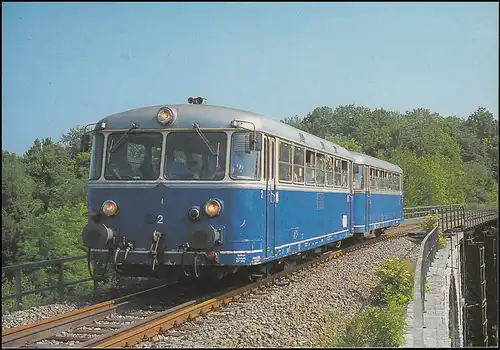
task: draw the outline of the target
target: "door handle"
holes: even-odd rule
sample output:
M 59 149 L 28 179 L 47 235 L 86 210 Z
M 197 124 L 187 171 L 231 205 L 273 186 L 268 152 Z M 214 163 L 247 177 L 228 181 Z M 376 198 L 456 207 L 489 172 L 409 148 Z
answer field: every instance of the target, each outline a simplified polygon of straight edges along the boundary
M 276 197 L 274 193 L 271 192 L 269 195 L 270 196 L 269 200 L 271 204 L 272 202 L 274 205 L 275 201 L 275 197 Z
M 279 201 L 279 194 L 276 190 L 275 195 L 275 203 L 277 204 Z

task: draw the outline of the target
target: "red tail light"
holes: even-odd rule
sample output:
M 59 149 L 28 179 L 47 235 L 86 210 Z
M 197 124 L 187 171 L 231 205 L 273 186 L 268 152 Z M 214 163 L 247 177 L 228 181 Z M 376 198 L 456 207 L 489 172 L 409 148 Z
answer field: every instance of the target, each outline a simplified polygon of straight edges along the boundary
M 218 261 L 218 254 L 215 252 L 209 252 L 206 256 L 208 260 L 210 260 L 216 262 Z

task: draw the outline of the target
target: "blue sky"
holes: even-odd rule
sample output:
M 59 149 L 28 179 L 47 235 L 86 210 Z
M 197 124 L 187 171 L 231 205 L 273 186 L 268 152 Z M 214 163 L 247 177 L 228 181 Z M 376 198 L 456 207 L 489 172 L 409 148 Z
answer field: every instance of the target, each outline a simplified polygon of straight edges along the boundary
M 249 110 L 278 119 L 295 115 L 305 115 L 316 107 L 352 104 L 403 111 L 424 107 L 444 115 L 466 116 L 482 105 L 498 117 L 498 3 L 65 3 L 2 3 L 2 148 L 20 154 L 27 150 L 36 138 L 50 137 L 55 141 L 72 126 L 90 123 L 110 114 L 149 105 L 185 102 L 188 96 L 205 96 L 210 104 L 223 105 Z

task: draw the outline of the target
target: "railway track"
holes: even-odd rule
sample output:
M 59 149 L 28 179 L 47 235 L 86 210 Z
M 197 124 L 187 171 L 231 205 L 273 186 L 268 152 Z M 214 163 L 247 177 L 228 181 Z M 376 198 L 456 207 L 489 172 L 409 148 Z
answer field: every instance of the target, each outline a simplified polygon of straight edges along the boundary
M 110 301 L 101 303 L 55 317 L 24 326 L 8 329 L 2 332 L 2 348 L 27 347 L 31 348 L 54 347 L 66 347 L 70 346 L 103 348 L 132 346 L 157 334 L 178 326 L 188 320 L 195 319 L 206 313 L 220 308 L 232 302 L 240 301 L 250 294 L 259 294 L 267 286 L 277 283 L 281 283 L 284 278 L 306 268 L 314 267 L 353 251 L 367 247 L 381 241 L 406 235 L 410 231 L 419 227 L 412 220 L 412 224 L 404 224 L 379 237 L 368 239 L 360 243 L 349 246 L 341 250 L 326 252 L 321 256 L 272 275 L 254 283 L 228 282 L 220 290 L 198 289 L 198 295 L 193 295 L 193 286 L 177 284 L 179 290 L 171 285 L 163 285 Z M 147 298 L 156 304 L 145 307 L 138 301 Z M 167 299 L 169 304 L 160 304 Z M 166 292 L 170 286 L 171 293 Z M 172 298 L 165 298 L 171 294 Z

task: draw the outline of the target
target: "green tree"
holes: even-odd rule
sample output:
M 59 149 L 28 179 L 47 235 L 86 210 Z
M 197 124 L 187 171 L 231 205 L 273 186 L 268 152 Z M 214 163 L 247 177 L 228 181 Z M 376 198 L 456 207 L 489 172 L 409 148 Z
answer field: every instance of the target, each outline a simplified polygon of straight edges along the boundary
M 34 197 L 43 203 L 43 211 L 53 208 L 77 203 L 86 201 L 86 189 L 81 183 L 83 179 L 78 179 L 76 175 L 77 167 L 75 159 L 71 157 L 71 153 L 63 147 L 54 143 L 49 139 L 45 139 L 41 143 L 36 141 L 32 148 L 27 151 L 23 160 L 26 165 L 28 174 L 34 179 L 36 184 L 34 192 Z
M 17 261 L 18 248 L 17 245 L 23 233 L 24 228 L 27 219 L 31 217 L 37 212 L 41 205 L 40 201 L 33 198 L 33 194 L 35 187 L 35 182 L 27 173 L 25 164 L 15 154 L 2 150 L 2 248 L 2 265 L 9 264 Z
M 87 221 L 87 217 L 83 215 L 86 211 L 86 203 L 78 203 L 73 206 L 63 206 L 51 208 L 45 213 L 34 218 L 26 227 L 26 234 L 21 245 L 27 261 L 34 261 L 60 258 L 68 256 L 80 255 L 86 251 L 81 240 L 81 233 Z
M 327 135 L 326 139 L 331 142 L 335 144 L 339 145 L 345 148 L 350 151 L 359 152 L 363 151 L 362 150 L 361 146 L 354 139 L 347 137 L 338 135 L 336 136 Z

